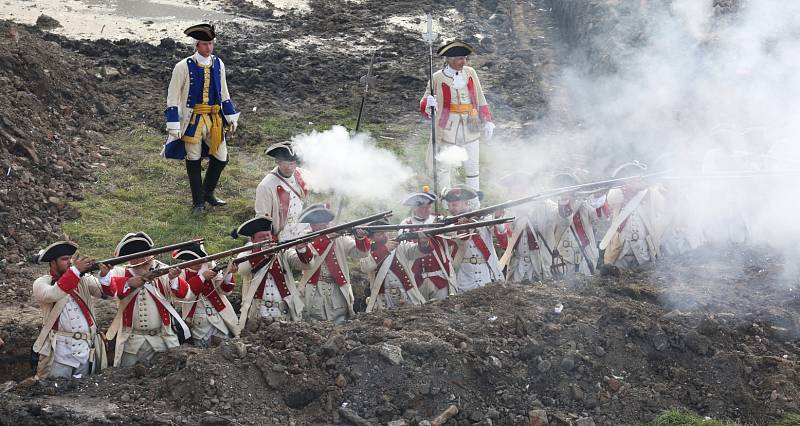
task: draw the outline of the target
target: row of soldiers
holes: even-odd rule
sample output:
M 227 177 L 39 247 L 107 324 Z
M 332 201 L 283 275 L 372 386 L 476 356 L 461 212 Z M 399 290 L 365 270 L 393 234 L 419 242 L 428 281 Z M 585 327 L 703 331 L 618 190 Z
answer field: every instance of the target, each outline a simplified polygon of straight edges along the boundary
M 513 222 L 474 228 L 467 232 L 427 236 L 423 231 L 411 239 L 392 239 L 385 231 L 356 229 L 349 233 L 322 234 L 275 254 L 253 256 L 265 241 L 290 241 L 309 232 L 325 231 L 337 217 L 325 204 L 306 205 L 308 192 L 291 143 L 279 143 L 266 150 L 278 163 L 258 186 L 255 206 L 256 216 L 240 225 L 232 235 L 248 237 L 249 250 L 238 254 L 249 258 L 242 262 L 231 261 L 224 270 L 209 262 L 183 269 L 171 268 L 168 274 L 148 279 L 149 272 L 170 267 L 150 256 L 135 257 L 155 247 L 154 241 L 144 232 L 129 233 L 118 243 L 113 256 L 134 256 L 126 266 L 112 266 L 73 256 L 78 248 L 74 242 L 60 241 L 40 251 L 35 260 L 50 265 L 50 273 L 36 280 L 33 286 L 34 299 L 41 305 L 44 325 L 33 351 L 39 355 L 37 376 L 79 377 L 107 366 L 104 343 L 94 316 L 94 298 L 117 298 L 118 311 L 104 337 L 115 342 L 113 366 L 128 366 L 151 359 L 154 354 L 180 345 L 187 338 L 204 347 L 214 337 L 238 336 L 248 321 L 260 318 L 285 321 L 331 321 L 337 324 L 354 317 L 355 299 L 347 259 L 354 259 L 369 277 L 367 312 L 407 305 L 420 305 L 502 281 L 538 281 L 573 274 L 593 274 L 601 258 L 599 241 L 603 224 L 612 223 L 602 240 L 609 240 L 602 257 L 606 263 L 628 268 L 659 256 L 661 232 L 652 213 L 660 201 L 658 189 L 636 178 L 604 193 L 571 191 L 546 200 L 515 207 L 513 211 L 494 210 L 491 217 L 514 216 Z M 412 214 L 400 222 L 400 233 L 416 233 L 412 225 L 440 223 L 443 219 L 432 212 L 437 195 L 424 191 L 411 194 L 403 201 Z M 455 185 L 440 194 L 450 217 L 478 210 L 483 193 L 465 185 Z M 532 190 L 531 176 L 517 173 L 500 180 L 511 192 Z M 172 252 L 177 261 L 201 259 L 209 255 L 199 243 Z M 550 179 L 554 187 L 571 187 L 580 183 L 575 174 L 561 173 Z M 614 171 L 614 177 L 637 176 L 643 172 L 641 163 L 629 163 Z M 237 277 L 241 282 L 242 302 L 237 313 L 227 297 L 235 288 Z M 484 218 L 465 216 L 456 223 L 465 224 Z

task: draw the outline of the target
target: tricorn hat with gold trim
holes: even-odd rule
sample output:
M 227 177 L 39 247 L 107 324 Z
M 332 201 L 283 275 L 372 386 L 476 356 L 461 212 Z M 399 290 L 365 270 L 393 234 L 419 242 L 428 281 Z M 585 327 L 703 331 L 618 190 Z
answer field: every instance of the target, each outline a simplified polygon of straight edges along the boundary
M 450 57 L 467 56 L 474 52 L 474 48 L 465 42 L 459 40 L 455 40 L 440 47 L 437 51 L 437 56 Z
M 216 37 L 214 25 L 204 23 L 188 27 L 184 32 L 185 34 L 194 39 L 200 41 L 213 41 Z

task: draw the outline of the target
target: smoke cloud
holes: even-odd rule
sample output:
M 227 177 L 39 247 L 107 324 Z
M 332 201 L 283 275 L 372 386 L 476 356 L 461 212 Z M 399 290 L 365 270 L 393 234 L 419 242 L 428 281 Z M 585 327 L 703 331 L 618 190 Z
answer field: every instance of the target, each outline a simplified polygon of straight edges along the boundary
M 292 141 L 304 168 L 309 170 L 310 174 L 306 180 L 312 190 L 319 193 L 332 192 L 358 203 L 373 204 L 398 199 L 403 192 L 403 184 L 413 176 L 412 170 L 400 162 L 391 152 L 378 148 L 367 134 L 351 135 L 343 126 L 335 126 L 328 130 L 295 136 Z
M 800 12 L 800 2 L 773 0 L 745 1 L 730 13 L 716 8 L 712 0 L 620 1 L 606 7 L 609 17 L 588 16 L 596 26 L 582 46 L 588 54 L 576 57 L 554 80 L 553 110 L 536 124 L 535 132 L 517 140 L 484 147 L 482 154 L 488 170 L 494 178 L 510 172 L 525 171 L 534 174 L 538 180 L 563 170 L 576 170 L 583 180 L 606 179 L 616 166 L 635 159 L 647 163 L 650 170 L 689 175 L 727 171 L 800 170 L 800 144 L 795 142 L 800 128 Z M 664 182 L 673 208 L 695 244 L 737 242 L 768 244 L 783 250 L 788 275 L 800 273 L 800 222 L 795 218 L 800 179 L 796 173 L 778 177 L 702 180 L 673 180 Z M 599 71 L 597 62 L 602 56 L 610 65 Z

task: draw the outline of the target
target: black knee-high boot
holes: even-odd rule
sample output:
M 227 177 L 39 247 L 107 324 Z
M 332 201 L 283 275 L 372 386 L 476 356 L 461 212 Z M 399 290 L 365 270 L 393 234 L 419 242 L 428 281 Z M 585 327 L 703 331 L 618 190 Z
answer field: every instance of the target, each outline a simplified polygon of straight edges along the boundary
M 209 166 L 206 172 L 204 183 L 204 201 L 213 206 L 222 206 L 227 204 L 225 201 L 218 198 L 213 194 L 215 190 L 222 172 L 225 167 L 226 167 L 227 161 L 221 161 L 211 155 L 209 162 Z
M 186 168 L 192 196 L 192 208 L 194 213 L 200 213 L 204 210 L 203 189 L 203 185 L 201 167 L 201 160 L 185 160 Z

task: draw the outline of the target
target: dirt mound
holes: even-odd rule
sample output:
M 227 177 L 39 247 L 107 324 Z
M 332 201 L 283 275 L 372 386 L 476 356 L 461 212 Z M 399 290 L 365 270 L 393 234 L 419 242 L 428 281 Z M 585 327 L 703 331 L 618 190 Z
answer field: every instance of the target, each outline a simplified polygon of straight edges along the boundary
M 569 424 L 584 416 L 600 424 L 632 424 L 648 420 L 667 407 L 685 407 L 702 414 L 760 424 L 798 409 L 800 368 L 797 357 L 800 332 L 799 298 L 781 276 L 781 261 L 770 251 L 730 249 L 695 253 L 666 262 L 657 269 L 645 270 L 613 280 L 600 278 L 548 284 L 495 285 L 423 307 L 363 316 L 339 328 L 324 324 L 258 323 L 241 338 L 204 350 L 186 346 L 158 357 L 151 368 L 114 369 L 82 382 L 49 381 L 13 390 L 1 408 L 6 415 L 47 423 L 54 412 L 87 422 L 104 418 L 132 422 L 159 422 L 169 418 L 178 423 L 228 424 L 234 422 L 319 424 L 344 422 L 343 411 L 377 425 L 403 419 L 411 425 L 432 418 L 452 404 L 458 406 L 457 424 L 530 424 L 530 410 L 546 410 L 552 424 Z M 28 403 L 52 395 L 108 403 L 119 408 L 87 414 L 68 406 L 31 414 Z M 565 307 L 559 315 L 553 309 L 559 303 Z
M 103 112 L 116 102 L 99 87 L 100 79 L 94 75 L 92 64 L 75 55 L 65 55 L 59 47 L 43 40 L 40 34 L 33 30 L 3 22 L 0 26 L 5 41 L 0 48 L 0 190 L 0 275 L 13 282 L 19 265 L 44 242 L 62 238 L 60 226 L 62 220 L 78 215 L 65 204 L 70 200 L 79 199 L 82 187 L 91 181 L 92 171 L 108 160 L 103 157 L 108 154 L 101 149 L 103 128 L 101 124 Z M 3 292 L 0 301 L 28 299 L 28 290 L 10 294 Z

